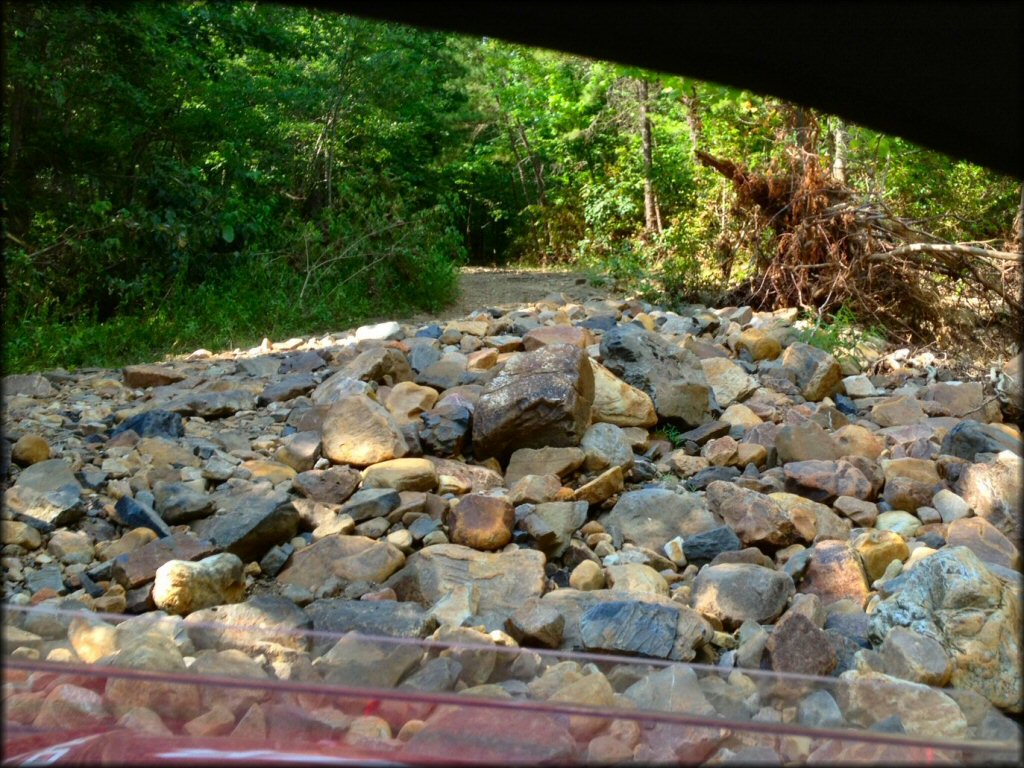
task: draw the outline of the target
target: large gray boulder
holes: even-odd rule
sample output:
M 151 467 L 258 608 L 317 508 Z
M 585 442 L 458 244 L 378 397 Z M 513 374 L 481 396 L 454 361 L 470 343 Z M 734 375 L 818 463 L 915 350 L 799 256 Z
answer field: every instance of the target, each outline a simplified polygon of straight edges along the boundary
M 594 397 L 594 375 L 586 353 L 576 346 L 563 344 L 549 346 L 511 358 L 499 374 L 486 385 L 477 403 L 473 418 L 472 441 L 477 458 L 497 457 L 503 460 L 515 449 L 551 446 L 574 446 L 579 444 L 589 424 Z
M 958 546 L 944 548 L 920 561 L 911 569 L 901 590 L 878 605 L 871 618 L 870 631 L 873 642 L 880 643 L 891 628 L 901 626 L 940 642 L 953 660 L 952 687 L 969 689 L 984 696 L 995 705 L 1013 712 L 1020 712 L 1024 703 L 1019 663 L 1021 646 L 1020 588 L 998 578 L 969 548 Z
M 628 384 L 647 393 L 652 398 L 657 415 L 667 420 L 693 428 L 710 420 L 711 389 L 700 360 L 694 353 L 665 341 L 661 336 L 634 325 L 620 325 L 604 334 L 600 346 L 604 366 Z

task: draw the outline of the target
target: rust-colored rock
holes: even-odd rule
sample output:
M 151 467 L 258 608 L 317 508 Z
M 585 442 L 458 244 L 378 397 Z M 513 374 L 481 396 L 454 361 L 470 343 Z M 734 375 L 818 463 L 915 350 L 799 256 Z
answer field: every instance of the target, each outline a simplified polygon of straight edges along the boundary
M 515 514 L 512 505 L 505 499 L 475 494 L 468 494 L 460 499 L 459 503 L 449 510 L 447 517 L 451 542 L 480 550 L 494 550 L 502 548 L 511 541 L 512 528 L 515 523 Z
M 849 598 L 862 607 L 868 598 L 869 588 L 859 555 L 847 542 L 835 540 L 820 541 L 814 546 L 812 555 L 803 579 L 798 586 L 799 591 L 818 595 L 824 606 L 844 598 Z
M 112 565 L 111 574 L 113 579 L 127 590 L 133 589 L 153 580 L 159 567 L 172 560 L 196 561 L 214 554 L 217 550 L 211 541 L 198 539 L 192 532 L 177 532 L 168 537 L 155 539 L 133 551 L 117 557 Z
M 768 545 L 774 547 L 784 547 L 796 542 L 800 535 L 792 521 L 778 504 L 767 496 L 738 486 L 728 481 L 712 481 L 705 490 L 709 509 L 719 514 L 734 531 L 744 546 Z

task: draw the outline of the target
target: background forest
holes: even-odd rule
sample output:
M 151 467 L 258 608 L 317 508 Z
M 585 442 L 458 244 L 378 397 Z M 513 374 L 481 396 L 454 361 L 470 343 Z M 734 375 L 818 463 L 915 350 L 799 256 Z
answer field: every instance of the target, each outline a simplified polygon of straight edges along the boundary
M 269 4 L 202 2 L 98 4 L 21 2 L 4 5 L 4 365 L 6 372 L 56 366 L 109 365 L 203 347 L 251 346 L 261 339 L 339 330 L 369 318 L 439 308 L 453 297 L 459 265 L 519 263 L 578 269 L 628 290 L 669 303 L 691 301 L 797 305 L 819 317 L 855 316 L 898 337 L 938 333 L 944 318 L 1014 320 L 1019 294 L 1020 182 L 799 106 L 727 87 L 526 47 Z M 975 298 L 983 301 L 938 313 L 936 296 Z

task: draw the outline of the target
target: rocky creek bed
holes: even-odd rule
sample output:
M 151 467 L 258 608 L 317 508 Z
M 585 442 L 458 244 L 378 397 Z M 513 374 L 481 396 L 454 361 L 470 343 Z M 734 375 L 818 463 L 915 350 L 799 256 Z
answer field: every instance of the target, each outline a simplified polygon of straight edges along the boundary
M 1021 743 L 1021 438 L 986 381 L 958 381 L 931 356 L 862 348 L 860 363 L 799 342 L 794 312 L 691 306 L 672 313 L 642 302 L 551 297 L 517 309 L 485 309 L 439 324 L 388 323 L 215 355 L 203 350 L 167 363 L 4 377 L 3 531 L 6 658 L 130 669 L 388 689 L 415 693 L 724 718 L 723 722 L 848 729 L 931 740 Z M 447 754 L 454 732 L 513 730 L 533 736 L 499 743 L 510 761 L 848 762 L 913 756 L 906 746 L 842 743 L 723 727 L 679 732 L 666 723 L 577 714 L 565 718 L 459 709 L 436 701 L 339 704 L 315 693 L 220 692 L 182 684 L 81 677 L 52 670 L 6 674 L 6 721 L 27 726 L 115 724 L 137 732 L 246 737 L 306 731 L 394 754 Z M 1020 408 L 1020 357 L 1004 369 L 1003 401 Z M 613 655 L 611 661 L 566 656 L 571 651 Z M 802 687 L 789 674 L 832 679 Z

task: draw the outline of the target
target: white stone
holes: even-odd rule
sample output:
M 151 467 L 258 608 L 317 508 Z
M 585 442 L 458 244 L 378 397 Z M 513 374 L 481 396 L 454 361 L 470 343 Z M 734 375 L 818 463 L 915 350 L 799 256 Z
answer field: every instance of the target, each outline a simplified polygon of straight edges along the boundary
M 932 500 L 932 506 L 938 511 L 943 523 L 947 524 L 970 515 L 972 511 L 970 505 L 961 497 L 949 489 L 942 489 L 935 494 Z
M 153 600 L 157 607 L 171 614 L 186 615 L 197 610 L 224 604 L 240 602 L 245 596 L 244 566 L 240 558 L 233 554 L 224 552 L 211 556 L 197 562 L 178 560 L 169 561 L 157 569 L 152 592 Z
M 879 390 L 872 384 L 868 376 L 862 374 L 845 377 L 842 381 L 847 396 L 852 398 L 869 397 L 881 394 Z

